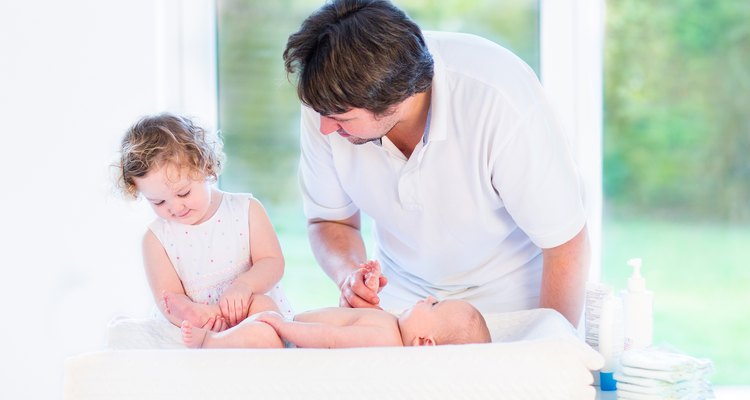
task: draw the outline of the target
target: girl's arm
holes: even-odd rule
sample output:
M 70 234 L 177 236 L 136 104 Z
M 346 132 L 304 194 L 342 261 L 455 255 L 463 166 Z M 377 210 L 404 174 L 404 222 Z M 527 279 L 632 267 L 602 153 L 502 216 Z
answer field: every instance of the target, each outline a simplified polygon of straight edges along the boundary
M 234 326 L 248 316 L 251 294 L 264 294 L 270 291 L 281 280 L 284 270 L 284 260 L 279 242 L 276 233 L 266 212 L 260 202 L 251 197 L 249 208 L 249 239 L 251 268 L 239 275 L 221 297 L 219 304 L 223 316 L 229 320 L 230 326 Z
M 149 229 L 144 236 L 142 244 L 144 265 L 147 279 L 151 289 L 154 300 L 161 313 L 174 325 L 180 326 L 183 320 L 189 320 L 193 325 L 213 330 L 221 330 L 221 322 L 217 319 L 219 312 L 218 307 L 214 306 L 215 310 L 211 310 L 212 307 L 194 303 L 185 293 L 182 283 L 161 243 Z M 213 321 L 208 327 L 211 317 Z M 167 298 L 170 303 L 168 309 Z

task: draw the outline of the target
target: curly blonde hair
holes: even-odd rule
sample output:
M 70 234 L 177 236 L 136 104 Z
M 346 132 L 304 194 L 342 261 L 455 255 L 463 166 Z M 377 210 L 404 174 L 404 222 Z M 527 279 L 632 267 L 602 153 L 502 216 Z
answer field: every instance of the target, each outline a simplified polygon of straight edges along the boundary
M 124 195 L 133 199 L 138 198 L 138 192 L 133 178 L 143 177 L 155 168 L 170 165 L 186 169 L 191 179 L 204 179 L 216 181 L 221 171 L 224 161 L 223 144 L 218 134 L 213 138 L 202 128 L 196 125 L 188 118 L 167 113 L 163 113 L 142 118 L 129 128 L 121 142 L 120 157 L 118 169 L 117 185 Z

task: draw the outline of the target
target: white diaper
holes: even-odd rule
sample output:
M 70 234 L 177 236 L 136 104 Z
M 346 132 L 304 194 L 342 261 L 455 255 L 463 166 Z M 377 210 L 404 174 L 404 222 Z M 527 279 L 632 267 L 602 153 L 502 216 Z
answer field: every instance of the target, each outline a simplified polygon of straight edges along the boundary
M 623 366 L 661 371 L 682 372 L 688 373 L 711 369 L 712 364 L 710 360 L 696 358 L 687 355 L 663 350 L 656 348 L 649 348 L 637 350 L 629 350 L 623 353 L 621 358 L 621 362 Z
M 653 347 L 644 349 L 626 351 L 621 357 L 621 371 L 614 376 L 618 383 L 618 399 L 627 400 L 678 400 L 709 399 L 714 398 L 712 387 L 707 377 L 714 370 L 711 361 Z

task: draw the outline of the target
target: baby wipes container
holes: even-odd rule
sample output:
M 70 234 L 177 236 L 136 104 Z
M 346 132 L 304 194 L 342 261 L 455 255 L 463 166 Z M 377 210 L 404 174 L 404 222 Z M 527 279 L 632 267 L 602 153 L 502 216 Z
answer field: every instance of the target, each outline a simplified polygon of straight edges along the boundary
M 653 317 L 652 313 L 653 303 L 653 293 L 646 289 L 645 279 L 641 275 L 642 260 L 639 258 L 630 259 L 627 264 L 633 268 L 631 277 L 628 280 L 627 290 L 622 291 L 624 318 L 624 326 L 625 350 L 643 348 L 652 345 L 653 327 Z

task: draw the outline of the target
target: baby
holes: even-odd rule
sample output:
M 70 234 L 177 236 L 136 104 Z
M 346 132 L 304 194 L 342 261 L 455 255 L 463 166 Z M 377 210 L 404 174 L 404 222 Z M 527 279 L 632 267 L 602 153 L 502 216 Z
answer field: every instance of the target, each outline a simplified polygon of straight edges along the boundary
M 120 187 L 129 198 L 146 198 L 157 217 L 148 227 L 142 241 L 145 271 L 152 293 L 163 316 L 178 327 L 184 319 L 197 326 L 218 331 L 237 325 L 249 315 L 264 311 L 280 311 L 292 316 L 289 303 L 280 284 L 284 269 L 284 260 L 276 233 L 261 203 L 248 193 L 232 193 L 219 190 L 215 185 L 222 168 L 224 156 L 220 137 L 215 137 L 186 117 L 164 113 L 142 118 L 128 129 L 122 140 L 117 179 Z
M 233 328 L 222 332 L 215 332 L 193 326 L 188 320 L 182 323 L 181 328 L 185 345 L 191 348 L 274 348 L 289 347 L 312 348 L 336 348 L 394 346 L 428 346 L 448 344 L 491 343 L 489 330 L 481 313 L 468 302 L 461 300 L 451 300 L 439 301 L 429 295 L 398 316 L 383 310 L 368 308 L 326 308 L 313 310 L 296 315 L 293 321 L 286 320 L 276 312 L 259 313 Z M 266 324 L 249 323 L 253 320 Z

